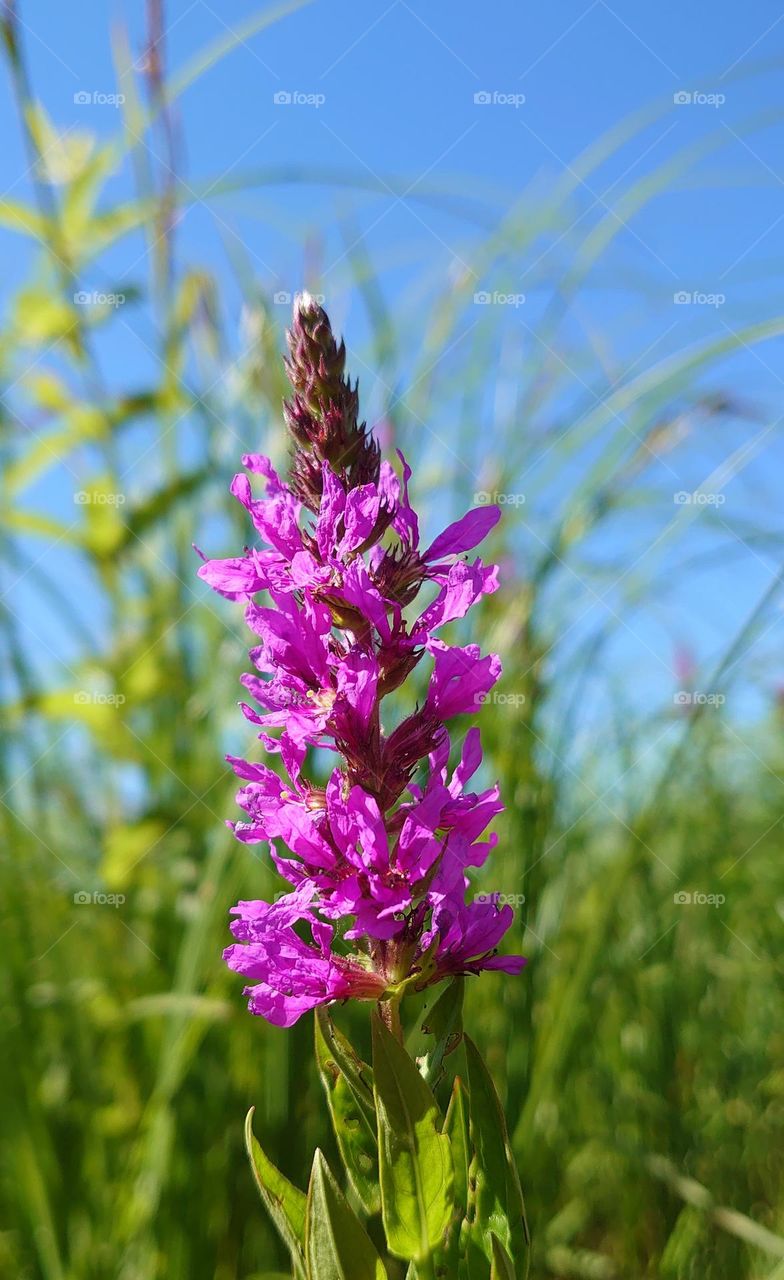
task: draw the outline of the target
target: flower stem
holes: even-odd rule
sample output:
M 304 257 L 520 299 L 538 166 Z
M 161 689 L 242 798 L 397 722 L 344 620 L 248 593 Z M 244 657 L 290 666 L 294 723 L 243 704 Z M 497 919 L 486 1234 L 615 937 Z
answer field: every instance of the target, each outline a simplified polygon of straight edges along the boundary
M 417 1280 L 436 1280 L 436 1274 L 434 1262 L 432 1254 L 426 1259 L 416 1263 L 416 1270 Z
M 379 1012 L 380 1016 L 387 1027 L 401 1044 L 403 1044 L 403 1034 L 400 1016 L 400 1010 L 401 996 L 392 996 L 388 999 L 379 1002 Z

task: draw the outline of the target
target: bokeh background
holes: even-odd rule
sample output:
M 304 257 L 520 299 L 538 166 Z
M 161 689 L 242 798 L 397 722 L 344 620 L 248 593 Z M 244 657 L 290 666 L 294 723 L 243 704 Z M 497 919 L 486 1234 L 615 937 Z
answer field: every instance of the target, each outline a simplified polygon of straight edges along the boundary
M 532 1278 L 778 1280 L 784 1276 L 784 1031 L 782 997 L 784 727 L 782 449 L 783 16 L 762 0 L 641 6 L 632 0 L 463 6 L 435 0 L 251 4 L 3 2 L 0 95 L 1 433 L 2 891 L 0 1276 L 23 1280 L 255 1280 L 281 1273 L 285 1262 L 254 1194 L 240 1139 L 249 1104 L 269 1154 L 300 1183 L 316 1142 L 333 1152 L 311 1059 L 309 1019 L 284 1034 L 252 1018 L 220 958 L 232 902 L 277 891 L 268 863 L 228 835 L 234 787 L 223 753 L 254 749 L 236 703 L 246 644 L 240 612 L 203 589 L 192 544 L 227 555 L 248 536 L 226 489 L 243 450 L 265 450 L 283 463 L 281 349 L 294 291 L 323 294 L 381 442 L 410 456 L 427 533 L 475 502 L 499 500 L 506 516 L 493 540 L 505 583 L 462 634 L 502 653 L 506 675 L 482 717 L 489 777 L 499 776 L 507 803 L 498 854 L 477 885 L 519 903 L 512 944 L 531 958 L 522 979 L 490 974 L 470 988 L 467 1017 L 504 1094 L 534 1231 Z M 336 1015 L 361 1041 L 363 1010 Z

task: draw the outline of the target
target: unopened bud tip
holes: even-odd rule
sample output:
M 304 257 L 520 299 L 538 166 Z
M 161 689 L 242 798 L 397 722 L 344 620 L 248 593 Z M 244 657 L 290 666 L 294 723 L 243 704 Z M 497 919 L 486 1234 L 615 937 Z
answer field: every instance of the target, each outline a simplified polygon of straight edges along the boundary
M 307 291 L 302 291 L 295 296 L 295 300 L 294 307 L 295 313 L 308 313 L 318 310 L 318 305 L 312 295 Z

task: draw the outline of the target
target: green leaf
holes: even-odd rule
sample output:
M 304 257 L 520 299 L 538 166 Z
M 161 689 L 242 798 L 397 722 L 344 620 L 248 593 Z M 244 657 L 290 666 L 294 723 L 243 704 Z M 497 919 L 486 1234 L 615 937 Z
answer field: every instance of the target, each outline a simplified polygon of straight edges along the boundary
M 69 408 L 65 416 L 65 425 L 40 435 L 7 469 L 6 478 L 10 493 L 18 493 L 35 481 L 45 471 L 54 466 L 67 465 L 68 456 L 77 448 L 104 440 L 109 436 L 106 418 L 99 410 L 75 405 Z
M 364 1108 L 375 1124 L 375 1106 L 372 1069 L 356 1053 L 348 1040 L 334 1024 L 326 1009 L 322 1006 L 316 1009 L 315 1014 L 317 1024 L 326 1043 L 339 1068 L 350 1084 L 360 1106 Z
M 387 1273 L 372 1242 L 338 1186 L 328 1167 L 321 1151 L 316 1149 L 307 1200 L 306 1241 L 307 1272 L 308 1280 L 388 1280 Z
M 372 1092 L 372 1071 L 355 1053 L 350 1043 L 334 1025 L 327 1011 L 322 1007 L 315 1012 L 315 1043 L 317 1064 L 326 1095 L 336 1139 L 349 1182 L 369 1216 L 380 1211 L 381 1204 L 378 1177 L 378 1154 L 375 1107 Z
M 28 100 L 24 108 L 25 121 L 35 143 L 37 154 L 36 175 L 57 186 L 66 186 L 82 172 L 94 150 L 95 138 L 90 132 L 70 127 L 61 131 L 52 122 L 41 103 Z
M 490 1280 L 516 1280 L 514 1265 L 506 1249 L 495 1234 L 491 1232 L 492 1250 L 492 1262 Z
M 28 234 L 38 241 L 42 241 L 46 237 L 51 238 L 51 224 L 49 220 L 44 218 L 31 207 L 20 202 L 13 201 L 3 198 L 0 202 L 0 224 L 3 228 Z
M 375 1013 L 372 1018 L 374 1079 L 378 1125 L 378 1140 L 383 1220 L 389 1249 L 395 1256 L 414 1261 L 426 1260 L 442 1239 L 453 1214 L 453 1171 L 449 1140 L 441 1131 L 441 1117 L 434 1097 L 412 1059 Z
M 461 1230 L 468 1208 L 470 1150 L 466 1101 L 466 1091 L 461 1079 L 457 1076 L 454 1081 L 443 1129 L 444 1134 L 449 1138 L 454 1170 L 454 1210 L 443 1249 L 438 1251 L 437 1258 L 445 1275 L 457 1276 L 459 1272 Z
M 69 183 L 64 194 L 61 211 L 62 230 L 73 257 L 83 261 L 85 251 L 89 252 L 92 247 L 90 243 L 92 214 L 99 195 L 105 182 L 111 175 L 112 170 L 116 164 L 116 149 L 110 145 L 95 150 L 85 157 L 84 164 Z
M 245 1142 L 255 1179 L 263 1202 L 279 1234 L 291 1254 L 294 1273 L 298 1280 L 305 1275 L 305 1259 L 303 1247 L 306 1231 L 306 1195 L 287 1180 L 267 1158 L 252 1132 L 252 1120 L 255 1108 L 251 1108 L 247 1115 L 245 1125 Z
M 493 1261 L 493 1235 L 497 1236 L 513 1258 L 518 1278 L 524 1276 L 527 1265 L 527 1249 L 529 1238 L 521 1186 L 511 1150 L 503 1110 L 491 1076 L 473 1041 L 466 1035 L 465 1042 L 468 1069 L 470 1141 L 473 1153 L 469 1173 L 469 1198 L 468 1215 L 461 1242 L 464 1249 L 470 1278 L 486 1276 L 486 1261 Z
M 431 1088 L 435 1088 L 443 1073 L 444 1058 L 457 1047 L 463 1034 L 462 1014 L 464 990 L 464 979 L 460 976 L 449 983 L 429 1012 L 425 1014 L 422 1020 L 422 1030 L 427 1034 L 433 1034 L 435 1041 L 434 1046 L 419 1061 L 421 1073 Z
M 22 344 L 33 346 L 39 345 L 50 346 L 69 337 L 77 327 L 78 319 L 72 305 L 52 290 L 43 287 L 38 288 L 32 287 L 22 290 L 17 296 L 14 309 L 14 318 L 16 335 Z
M 50 543 L 63 542 L 72 544 L 78 542 L 78 539 L 68 526 L 45 515 L 20 508 L 6 510 L 3 514 L 2 521 L 7 528 L 26 534 L 30 534 L 46 538 Z
M 468 1127 L 468 1119 L 466 1111 L 466 1090 L 460 1077 L 455 1077 L 444 1125 L 444 1133 L 448 1136 L 452 1152 L 454 1171 L 454 1198 L 456 1207 L 460 1208 L 464 1214 L 467 1208 L 468 1196 L 468 1170 L 470 1159 L 470 1153 Z

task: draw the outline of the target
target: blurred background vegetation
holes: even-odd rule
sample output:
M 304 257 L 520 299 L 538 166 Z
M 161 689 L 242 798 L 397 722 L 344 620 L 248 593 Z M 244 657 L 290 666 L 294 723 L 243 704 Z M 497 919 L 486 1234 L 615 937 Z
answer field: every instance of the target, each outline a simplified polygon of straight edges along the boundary
M 521 980 L 489 975 L 470 987 L 467 1019 L 503 1090 L 531 1215 L 534 1278 L 784 1278 L 784 1021 L 782 1017 L 782 722 L 775 651 L 784 547 L 775 463 L 758 465 L 763 445 L 778 442 L 778 413 L 737 386 L 734 357 L 773 361 L 784 319 L 758 311 L 658 355 L 647 337 L 630 356 L 622 320 L 603 326 L 586 313 L 584 288 L 597 271 L 609 289 L 620 219 L 604 205 L 583 221 L 579 188 L 666 109 L 660 104 L 615 128 L 549 183 L 538 179 L 496 213 L 476 201 L 470 181 L 422 188 L 434 208 L 469 220 L 456 269 L 396 309 L 356 224 L 352 190 L 368 184 L 366 172 L 316 175 L 341 186 L 342 276 L 324 283 L 317 227 L 301 252 L 302 279 L 348 327 L 350 365 L 366 389 L 365 409 L 387 448 L 401 446 L 413 462 L 428 529 L 487 495 L 499 495 L 506 512 L 494 545 L 505 583 L 464 634 L 504 655 L 504 683 L 482 717 L 488 777 L 499 777 L 507 804 L 498 853 L 477 888 L 520 897 L 514 940 L 531 959 Z M 224 555 L 248 537 L 226 491 L 242 450 L 262 448 L 283 459 L 281 351 L 287 312 L 236 236 L 227 235 L 223 266 L 209 269 L 178 251 L 178 217 L 196 194 L 177 174 L 178 97 L 281 13 L 268 9 L 171 74 L 165 60 L 165 12 L 151 1 L 140 47 L 114 32 L 117 83 L 125 99 L 115 136 L 61 128 L 46 114 L 29 74 L 25 12 L 3 5 L 5 67 L 28 160 L 24 184 L 0 199 L 0 226 L 12 234 L 25 279 L 5 295 L 0 336 L 2 651 L 2 1119 L 0 1275 L 27 1280 L 258 1280 L 284 1265 L 247 1171 L 240 1131 L 249 1104 L 268 1153 L 299 1182 L 316 1142 L 333 1151 L 312 1062 L 310 1018 L 283 1033 L 247 1016 L 236 979 L 220 963 L 231 903 L 277 890 L 266 860 L 228 835 L 234 787 L 223 752 L 252 746 L 235 706 L 246 643 L 239 611 L 201 589 L 192 542 Z M 679 155 L 629 174 L 615 195 L 629 220 L 696 162 L 701 145 L 690 141 Z M 524 318 L 474 295 L 517 295 L 521 280 L 544 301 Z M 144 378 L 122 356 L 132 330 L 150 355 Z M 362 1040 L 363 1010 L 344 1010 L 337 1019 Z M 410 180 L 388 181 L 387 196 L 402 199 Z M 718 594 L 725 609 L 708 627 L 704 617 Z M 646 282 L 631 282 L 644 312 Z

